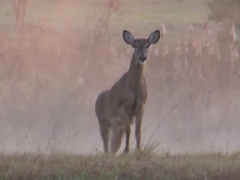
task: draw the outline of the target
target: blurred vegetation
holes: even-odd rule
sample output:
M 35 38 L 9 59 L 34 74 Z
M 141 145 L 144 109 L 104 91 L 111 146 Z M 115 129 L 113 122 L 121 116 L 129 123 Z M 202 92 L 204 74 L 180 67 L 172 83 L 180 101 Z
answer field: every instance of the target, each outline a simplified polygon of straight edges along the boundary
M 238 0 L 211 0 L 208 5 L 210 10 L 210 18 L 214 20 L 221 21 L 229 20 L 233 22 L 239 29 L 240 27 L 240 17 L 239 19 L 240 11 L 240 1 Z

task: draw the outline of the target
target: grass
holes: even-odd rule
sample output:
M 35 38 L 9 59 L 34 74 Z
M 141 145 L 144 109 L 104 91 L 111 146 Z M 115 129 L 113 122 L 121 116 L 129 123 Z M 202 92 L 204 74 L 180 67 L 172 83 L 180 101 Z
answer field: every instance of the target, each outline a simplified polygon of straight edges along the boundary
M 125 155 L 113 156 L 109 155 L 107 156 L 101 154 L 93 155 L 54 154 L 49 155 L 37 154 L 18 154 L 6 155 L 2 154 L 0 157 L 0 179 L 168 179 L 166 180 L 175 179 L 183 180 L 192 179 L 238 179 L 240 176 L 240 153 L 228 154 L 215 153 L 211 154 L 198 154 L 194 155 L 188 154 L 175 154 L 164 153 L 160 155 L 148 152 L 136 153 Z

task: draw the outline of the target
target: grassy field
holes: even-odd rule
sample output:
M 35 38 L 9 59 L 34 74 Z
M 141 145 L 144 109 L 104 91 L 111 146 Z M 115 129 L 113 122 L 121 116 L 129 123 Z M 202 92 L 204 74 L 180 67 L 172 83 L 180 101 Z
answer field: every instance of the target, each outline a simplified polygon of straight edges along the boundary
M 40 179 L 45 180 L 49 179 L 61 180 L 70 179 L 74 180 L 81 179 L 100 179 L 104 180 L 123 179 L 140 179 L 183 180 L 201 180 L 205 179 L 210 180 L 237 180 L 240 176 L 240 153 L 230 154 L 232 155 L 219 153 L 213 154 L 198 154 L 194 155 L 184 154 L 173 155 L 165 153 L 158 155 L 148 152 L 144 152 L 140 153 L 135 153 L 127 155 L 111 156 L 99 155 L 85 155 L 63 154 L 41 155 L 43 154 L 27 154 L 0 155 L 0 179 Z

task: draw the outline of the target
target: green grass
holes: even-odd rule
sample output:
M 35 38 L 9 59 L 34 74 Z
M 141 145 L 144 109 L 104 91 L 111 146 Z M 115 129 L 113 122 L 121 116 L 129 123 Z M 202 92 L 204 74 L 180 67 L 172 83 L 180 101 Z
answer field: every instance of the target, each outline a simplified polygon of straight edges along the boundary
M 141 153 L 133 153 L 128 155 L 110 156 L 106 156 L 101 154 L 93 155 L 54 154 L 50 155 L 34 154 L 18 154 L 6 155 L 2 154 L 0 157 L 0 179 L 168 179 L 185 179 L 183 180 L 192 179 L 240 179 L 240 153 L 230 154 L 222 154 L 218 153 L 212 154 L 197 154 L 193 155 L 187 154 L 177 155 L 173 155 L 166 153 L 159 155 L 147 152 L 143 152 Z

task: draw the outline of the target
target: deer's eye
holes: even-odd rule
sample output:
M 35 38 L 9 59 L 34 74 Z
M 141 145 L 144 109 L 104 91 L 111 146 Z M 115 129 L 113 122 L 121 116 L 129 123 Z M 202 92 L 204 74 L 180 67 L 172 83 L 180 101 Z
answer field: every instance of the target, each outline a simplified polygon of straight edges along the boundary
M 148 44 L 146 44 L 146 48 L 149 48 L 150 45 Z
M 133 44 L 133 48 L 136 49 L 138 48 L 138 45 L 137 44 Z

